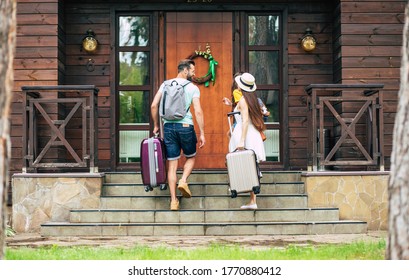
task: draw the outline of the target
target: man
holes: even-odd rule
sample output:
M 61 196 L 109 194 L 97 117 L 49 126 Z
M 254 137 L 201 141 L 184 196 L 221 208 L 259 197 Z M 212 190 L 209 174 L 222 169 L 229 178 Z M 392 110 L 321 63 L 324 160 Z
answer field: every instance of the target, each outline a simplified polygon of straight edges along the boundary
M 197 138 L 195 133 L 193 119 L 189 109 L 186 115 L 182 120 L 169 120 L 163 119 L 164 125 L 164 140 L 166 148 L 166 152 L 168 163 L 168 182 L 171 198 L 170 210 L 179 210 L 179 202 L 176 196 L 177 170 L 179 157 L 182 149 L 186 160 L 183 169 L 183 173 L 181 178 L 178 183 L 178 190 L 182 193 L 183 197 L 190 198 L 191 194 L 187 182 L 187 180 L 193 169 L 195 162 Z M 198 124 L 200 132 L 199 141 L 199 148 L 203 147 L 205 143 L 204 128 L 204 117 L 200 102 L 200 92 L 198 87 L 191 82 L 184 87 L 186 96 L 186 110 L 193 103 L 195 118 Z M 178 67 L 178 76 L 170 81 L 176 80 L 180 84 L 185 84 L 187 80 L 191 80 L 195 73 L 195 65 L 194 61 L 186 59 L 179 62 Z M 164 83 L 162 83 L 151 105 L 151 112 L 154 126 L 153 133 L 156 134 L 159 132 L 159 116 L 158 114 L 160 101 L 163 93 Z

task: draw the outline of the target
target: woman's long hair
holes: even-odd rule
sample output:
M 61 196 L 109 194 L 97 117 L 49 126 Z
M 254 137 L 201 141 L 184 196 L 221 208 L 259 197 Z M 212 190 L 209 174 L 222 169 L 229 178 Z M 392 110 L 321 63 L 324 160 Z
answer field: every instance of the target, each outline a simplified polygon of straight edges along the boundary
M 250 93 L 243 90 L 242 89 L 243 96 L 245 100 L 247 103 L 249 111 L 249 117 L 251 121 L 255 128 L 259 131 L 264 131 L 266 128 L 261 111 L 260 106 L 258 102 L 257 97 L 255 92 Z

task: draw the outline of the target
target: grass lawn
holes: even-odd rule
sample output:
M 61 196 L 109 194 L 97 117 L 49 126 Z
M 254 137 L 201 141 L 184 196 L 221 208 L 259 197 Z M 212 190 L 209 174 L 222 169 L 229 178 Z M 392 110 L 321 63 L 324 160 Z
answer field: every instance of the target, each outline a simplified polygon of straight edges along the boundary
M 303 245 L 290 245 L 286 247 L 275 247 L 264 249 L 253 249 L 246 247 L 213 244 L 203 248 L 199 248 L 181 249 L 161 246 L 157 247 L 141 246 L 136 246 L 132 248 L 125 248 L 89 247 L 85 246 L 67 247 L 61 247 L 56 245 L 37 248 L 22 247 L 14 248 L 6 248 L 6 259 L 9 260 L 383 260 L 385 255 L 386 241 L 372 242 L 367 242 L 361 241 L 347 244 Z

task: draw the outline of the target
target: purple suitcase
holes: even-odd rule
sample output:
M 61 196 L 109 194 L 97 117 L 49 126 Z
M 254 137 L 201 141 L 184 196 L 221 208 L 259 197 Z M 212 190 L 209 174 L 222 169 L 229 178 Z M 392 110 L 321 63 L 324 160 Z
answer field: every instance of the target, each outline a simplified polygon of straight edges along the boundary
M 167 178 L 166 167 L 166 158 L 164 141 L 162 138 L 154 137 L 144 139 L 141 143 L 141 171 L 143 184 L 145 185 L 145 191 L 147 192 L 152 191 L 154 187 L 160 186 L 161 190 L 167 190 L 166 182 Z

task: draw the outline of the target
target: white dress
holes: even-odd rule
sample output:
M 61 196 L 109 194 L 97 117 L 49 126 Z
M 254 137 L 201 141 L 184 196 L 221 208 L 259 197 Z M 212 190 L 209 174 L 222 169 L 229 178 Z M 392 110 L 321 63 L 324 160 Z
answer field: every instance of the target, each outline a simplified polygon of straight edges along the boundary
M 246 139 L 244 144 L 246 149 L 252 149 L 256 154 L 258 162 L 267 160 L 266 159 L 264 144 L 259 131 L 257 130 L 251 122 L 251 120 L 249 117 L 249 122 Z M 237 146 L 240 141 L 242 132 L 242 119 L 240 114 L 236 114 L 234 115 L 236 122 L 233 132 L 230 139 L 229 146 L 229 152 L 233 152 L 237 147 Z M 238 111 L 236 106 L 234 112 Z

